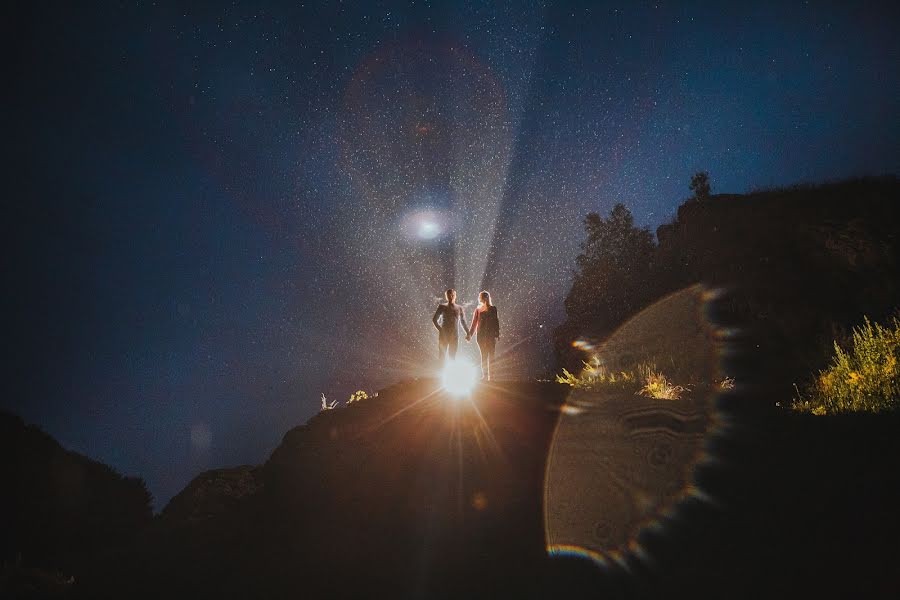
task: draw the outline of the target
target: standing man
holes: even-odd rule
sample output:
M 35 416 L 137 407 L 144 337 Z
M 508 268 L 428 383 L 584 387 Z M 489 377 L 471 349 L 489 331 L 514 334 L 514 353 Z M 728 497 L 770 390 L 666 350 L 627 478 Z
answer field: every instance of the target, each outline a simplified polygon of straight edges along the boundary
M 470 333 L 465 318 L 462 307 L 455 303 L 457 296 L 456 289 L 446 289 L 445 296 L 447 300 L 447 304 L 440 304 L 434 314 L 432 321 L 439 334 L 439 360 L 443 361 L 447 352 L 451 360 L 455 358 L 458 350 L 459 336 L 458 331 L 460 321 L 467 337 Z

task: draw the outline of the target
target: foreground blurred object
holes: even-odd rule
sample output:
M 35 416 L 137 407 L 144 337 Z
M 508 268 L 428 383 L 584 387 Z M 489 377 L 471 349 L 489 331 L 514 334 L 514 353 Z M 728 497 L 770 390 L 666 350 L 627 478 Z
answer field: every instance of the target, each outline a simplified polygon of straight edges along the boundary
M 636 315 L 602 343 L 579 342 L 578 347 L 590 348 L 591 360 L 585 363 L 586 374 L 580 377 L 567 372 L 556 380 L 574 388 L 563 408 L 548 459 L 544 507 L 547 545 L 550 552 L 581 554 L 601 563 L 622 559 L 627 552 L 641 556 L 640 536 L 645 528 L 658 528 L 684 498 L 703 496 L 694 483 L 694 468 L 704 460 L 704 445 L 716 422 L 715 397 L 720 389 L 720 346 L 715 330 L 706 317 L 705 305 L 716 296 L 697 285 L 672 294 Z M 666 365 L 666 374 L 649 365 Z

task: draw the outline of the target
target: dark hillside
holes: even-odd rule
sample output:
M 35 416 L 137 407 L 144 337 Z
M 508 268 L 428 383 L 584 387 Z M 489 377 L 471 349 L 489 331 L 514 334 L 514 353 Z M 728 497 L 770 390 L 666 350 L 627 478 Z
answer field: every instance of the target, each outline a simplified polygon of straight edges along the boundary
M 760 376 L 777 389 L 789 389 L 791 384 L 825 366 L 833 350 L 832 344 L 866 316 L 876 320 L 885 319 L 900 303 L 900 243 L 896 224 L 900 222 L 900 181 L 893 178 L 846 182 L 755 193 L 744 196 L 715 196 L 703 202 L 692 201 L 681 206 L 675 223 L 658 229 L 660 263 L 685 281 L 701 280 L 730 289 L 728 309 L 734 322 L 751 333 L 756 343 L 749 348 L 758 355 Z
M 897 225 L 900 221 L 900 181 L 894 176 L 757 192 L 744 195 L 716 195 L 682 204 L 674 221 L 659 228 L 649 271 L 643 261 L 623 268 L 629 276 L 616 285 L 582 286 L 591 291 L 582 299 L 574 286 L 569 298 L 572 306 L 596 304 L 599 295 L 605 304 L 614 307 L 629 298 L 642 298 L 642 305 L 623 312 L 609 311 L 616 319 L 599 322 L 588 313 L 572 312 L 557 332 L 557 352 L 563 366 L 576 367 L 584 357 L 570 347 L 577 338 L 604 339 L 632 315 L 671 292 L 699 282 L 728 291 L 718 310 L 719 320 L 741 331 L 749 351 L 747 377 L 787 401 L 793 392 L 792 383 L 801 384 L 829 362 L 835 340 L 842 341 L 853 326 L 861 324 L 865 315 L 878 322 L 900 307 L 900 242 Z M 595 266 L 583 268 L 588 280 Z
M 464 594 L 473 581 L 493 581 L 499 591 L 545 560 L 541 511 L 545 459 L 557 412 L 567 390 L 558 384 L 497 384 L 477 395 L 474 403 L 454 400 L 435 390 L 436 382 L 427 379 L 395 386 L 352 406 L 320 413 L 303 426 L 290 430 L 265 465 L 253 472 L 242 469 L 217 471 L 198 478 L 164 510 L 159 524 L 124 568 L 130 577 L 113 588 L 149 597 L 202 588 L 207 598 L 228 593 L 282 597 L 299 588 L 312 597 L 352 596 L 369 589 L 409 596 L 455 590 Z M 203 509 L 190 509 L 190 497 L 197 498 Z M 127 588 L 137 579 L 143 583 L 136 589 Z M 229 512 L 208 508 L 230 505 Z M 516 560 L 509 560 L 510 549 L 516 550 Z
M 867 415 L 821 420 L 745 413 L 746 398 L 721 399 L 719 422 L 728 424 L 702 438 L 701 422 L 672 420 L 685 406 L 659 402 L 667 420 L 706 447 L 711 459 L 685 476 L 710 499 L 687 498 L 679 508 L 639 535 L 646 559 L 626 558 L 603 569 L 583 558 L 547 556 L 543 513 L 548 452 L 567 388 L 556 384 L 509 382 L 478 390 L 469 404 L 435 392 L 432 380 L 399 384 L 359 404 L 324 412 L 289 432 L 267 462 L 256 470 L 244 467 L 202 475 L 177 497 L 133 550 L 101 564 L 81 579 L 80 591 L 90 598 L 204 598 L 467 597 L 752 598 L 841 597 L 860 589 L 865 597 L 890 598 L 900 585 L 895 569 L 900 522 L 895 511 L 900 470 L 896 419 Z M 640 487 L 620 489 L 638 503 L 630 510 L 645 510 L 639 474 L 630 474 L 638 445 L 620 436 L 585 446 L 585 459 L 606 462 L 593 476 L 605 490 L 632 483 Z M 648 412 L 652 400 L 621 397 L 602 410 L 606 419 L 660 435 Z M 674 455 L 655 442 L 649 456 L 652 466 L 676 477 Z M 610 527 L 626 525 L 609 512 Z M 828 548 L 855 548 L 837 555 Z
M 0 513 L 4 519 L 0 562 L 19 562 L 30 567 L 58 569 L 67 574 L 78 572 L 99 553 L 129 543 L 151 520 L 150 496 L 142 479 L 121 476 L 106 465 L 64 449 L 51 437 L 35 427 L 26 425 L 19 417 L 0 411 L 0 481 L 2 485 L 0 496 Z

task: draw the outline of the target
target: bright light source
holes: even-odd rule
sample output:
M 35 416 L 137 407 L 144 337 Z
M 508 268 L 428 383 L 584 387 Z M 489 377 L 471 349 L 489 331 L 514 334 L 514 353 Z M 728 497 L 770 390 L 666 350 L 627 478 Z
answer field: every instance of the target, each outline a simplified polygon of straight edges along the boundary
M 412 241 L 425 242 L 430 242 L 441 238 L 452 231 L 452 220 L 446 212 L 435 209 L 424 208 L 406 213 L 399 224 L 401 233 Z
M 476 367 L 471 363 L 463 359 L 447 360 L 443 370 L 441 379 L 443 389 L 453 395 L 460 396 L 469 394 L 475 386 L 479 378 Z
M 432 239 L 436 237 L 441 233 L 440 228 L 437 223 L 430 221 L 425 221 L 420 225 L 419 230 L 419 236 L 424 239 L 428 240 Z

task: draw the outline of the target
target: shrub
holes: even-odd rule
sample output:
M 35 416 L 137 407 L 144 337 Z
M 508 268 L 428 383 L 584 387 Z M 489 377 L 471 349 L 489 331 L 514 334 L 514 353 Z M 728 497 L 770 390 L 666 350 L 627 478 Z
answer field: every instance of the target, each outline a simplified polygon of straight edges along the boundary
M 686 388 L 672 384 L 663 373 L 658 371 L 653 364 L 642 364 L 630 371 L 610 372 L 595 361 L 583 362 L 584 368 L 580 375 L 576 375 L 564 368 L 561 376 L 557 374 L 556 379 L 558 383 L 568 385 L 574 388 L 595 391 L 614 389 L 635 393 L 642 396 L 660 399 L 679 399 Z
M 358 390 L 350 395 L 349 400 L 348 398 L 347 404 L 351 404 L 359 401 L 367 399 L 370 397 L 368 393 L 363 390 Z
M 720 390 L 730 390 L 734 389 L 735 385 L 735 380 L 731 377 L 726 377 L 717 383 Z
M 643 378 L 645 385 L 637 392 L 643 396 L 660 399 L 678 400 L 686 389 L 681 386 L 675 385 L 670 382 L 663 373 L 654 371 L 648 368 Z
M 853 330 L 851 343 L 852 347 L 846 351 L 834 342 L 835 353 L 829 368 L 820 372 L 806 391 L 806 398 L 799 394 L 792 404 L 794 410 L 819 415 L 862 411 L 875 413 L 897 409 L 900 402 L 900 322 L 893 317 L 890 326 L 886 327 L 865 318 L 864 325 Z
M 611 372 L 607 370 L 595 361 L 583 362 L 584 368 L 578 376 L 564 368 L 561 375 L 555 377 L 557 383 L 568 385 L 574 388 L 596 391 L 602 389 L 612 387 L 634 387 L 637 382 L 636 373 L 627 371 Z

